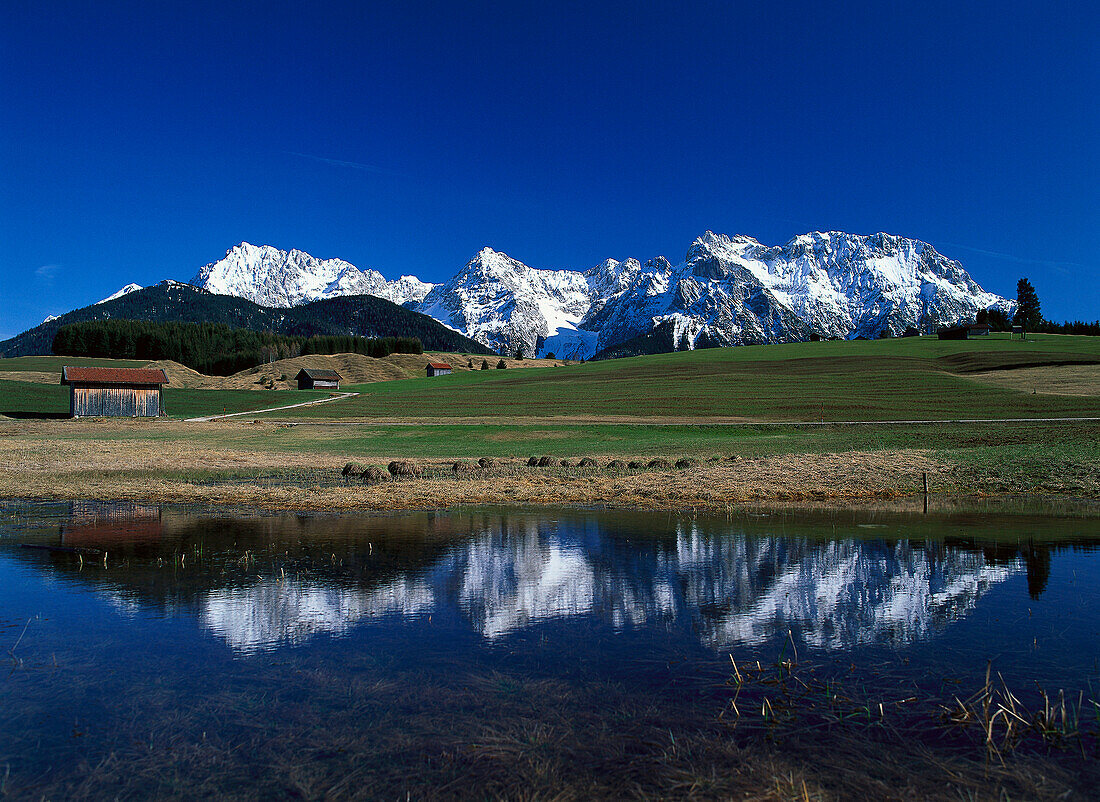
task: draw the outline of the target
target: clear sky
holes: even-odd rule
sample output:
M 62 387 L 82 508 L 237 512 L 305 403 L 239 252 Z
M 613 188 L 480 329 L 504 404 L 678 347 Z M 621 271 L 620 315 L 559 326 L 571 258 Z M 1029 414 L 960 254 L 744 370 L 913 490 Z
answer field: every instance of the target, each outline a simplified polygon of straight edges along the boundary
M 53 2 L 4 0 L 0 13 L 0 337 L 10 336 L 52 315 L 98 300 L 129 281 L 185 280 L 241 240 L 345 259 L 360 267 L 445 281 L 486 244 L 536 267 L 584 269 L 608 257 L 681 258 L 694 237 L 708 229 L 778 244 L 809 230 L 882 231 L 921 238 L 965 265 L 984 288 L 1014 297 L 1017 278 L 1028 275 L 1051 319 L 1100 318 L 1100 14 L 1094 2 L 1042 2 L 700 3 L 449 3 Z

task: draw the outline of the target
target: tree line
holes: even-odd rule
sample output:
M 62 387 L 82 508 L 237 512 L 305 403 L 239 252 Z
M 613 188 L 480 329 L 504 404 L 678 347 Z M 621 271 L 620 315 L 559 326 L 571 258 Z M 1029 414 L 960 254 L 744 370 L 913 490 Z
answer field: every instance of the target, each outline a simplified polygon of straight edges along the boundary
M 394 353 L 423 353 L 421 341 L 414 337 L 391 337 L 369 338 L 348 335 L 303 337 L 289 336 L 213 323 L 188 323 L 112 319 L 74 323 L 62 326 L 53 337 L 52 352 L 59 355 L 142 360 L 171 360 L 208 375 L 229 375 L 267 362 L 308 354 L 356 353 L 379 358 Z
M 1066 321 L 1060 324 L 1042 317 L 1040 301 L 1034 288 L 1027 278 L 1020 278 L 1017 287 L 1017 310 L 1011 322 L 1016 325 L 1020 325 L 1028 332 L 1100 336 L 1100 321 Z

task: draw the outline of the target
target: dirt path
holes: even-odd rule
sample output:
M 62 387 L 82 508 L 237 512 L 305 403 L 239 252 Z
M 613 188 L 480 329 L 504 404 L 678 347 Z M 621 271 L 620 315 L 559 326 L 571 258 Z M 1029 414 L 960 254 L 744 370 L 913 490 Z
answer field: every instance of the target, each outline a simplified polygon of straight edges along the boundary
M 272 408 L 225 414 L 184 419 L 188 422 L 208 422 L 241 416 L 250 415 L 316 405 L 334 402 L 359 395 L 357 392 L 346 392 L 338 395 L 321 399 L 289 405 Z

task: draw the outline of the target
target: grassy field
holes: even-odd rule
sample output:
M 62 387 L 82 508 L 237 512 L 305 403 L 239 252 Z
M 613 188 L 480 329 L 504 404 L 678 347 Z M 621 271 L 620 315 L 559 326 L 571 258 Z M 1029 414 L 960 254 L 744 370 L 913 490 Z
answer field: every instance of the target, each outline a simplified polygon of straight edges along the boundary
M 148 362 L 137 360 L 121 360 L 85 357 L 57 356 L 25 356 L 0 359 L 0 372 L 56 372 L 59 376 L 63 366 L 107 367 L 143 367 Z
M 1100 360 L 1100 338 L 1040 335 L 1025 343 L 993 335 L 972 341 L 943 341 L 933 338 L 829 342 L 701 350 L 533 370 L 468 371 L 445 377 L 406 379 L 347 386 L 361 396 L 331 404 L 270 413 L 269 417 L 303 420 L 358 419 L 366 421 L 476 419 L 498 422 L 565 419 L 703 422 L 714 420 L 759 422 L 1100 416 L 1100 390 L 1089 394 Z M 187 389 L 168 387 L 165 391 L 165 407 L 170 417 L 189 417 L 256 410 L 325 397 L 315 392 Z M 15 418 L 64 415 L 68 407 L 65 387 L 0 379 L 0 414 Z M 0 376 L 56 369 L 66 357 L 29 357 L 0 361 Z M 1074 373 L 1074 395 L 1045 392 L 1059 373 Z
M 928 473 L 934 492 L 991 495 L 1037 494 L 1084 499 L 1100 499 L 1100 425 L 1091 422 L 798 427 L 592 425 L 490 426 L 450 425 L 324 427 L 229 421 L 211 424 L 87 419 L 72 421 L 14 421 L 0 426 L 0 496 L 206 502 L 289 509 L 427 509 L 477 504 L 603 506 L 643 510 L 688 508 L 721 512 L 733 504 L 800 501 L 831 503 L 888 499 L 919 492 L 923 474 Z M 413 459 L 424 469 L 424 479 L 344 484 L 340 471 L 348 461 L 384 468 L 392 459 Z M 598 459 L 596 468 L 528 468 L 530 455 Z M 484 470 L 470 467 L 477 456 L 495 457 L 497 466 Z M 642 462 L 638 468 L 608 468 L 610 458 Z M 683 457 L 695 460 L 679 470 L 670 465 Z M 465 473 L 452 470 L 454 460 L 467 460 Z M 647 466 L 653 456 L 668 459 L 664 466 Z
M 613 416 L 648 418 L 735 418 L 764 421 L 1063 417 L 1100 415 L 1100 395 L 1063 396 L 997 386 L 973 376 L 1038 366 L 1073 366 L 1100 363 L 1100 338 L 1047 335 L 1025 343 L 999 338 L 969 341 L 941 341 L 930 337 L 878 341 L 845 341 L 703 350 L 583 364 L 544 371 L 488 371 L 357 386 L 360 397 L 330 406 L 276 413 L 280 418 L 393 418 Z

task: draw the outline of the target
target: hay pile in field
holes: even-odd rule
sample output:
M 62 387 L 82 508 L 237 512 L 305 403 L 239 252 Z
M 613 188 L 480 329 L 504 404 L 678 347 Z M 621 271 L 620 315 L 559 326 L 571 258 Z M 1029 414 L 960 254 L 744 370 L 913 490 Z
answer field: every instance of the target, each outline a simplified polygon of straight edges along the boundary
M 420 477 L 422 474 L 422 470 L 416 463 L 406 460 L 398 460 L 389 462 L 388 470 L 392 477 Z

